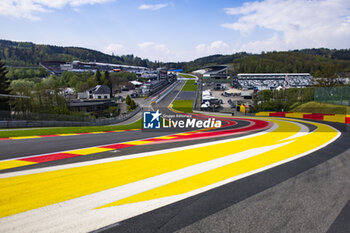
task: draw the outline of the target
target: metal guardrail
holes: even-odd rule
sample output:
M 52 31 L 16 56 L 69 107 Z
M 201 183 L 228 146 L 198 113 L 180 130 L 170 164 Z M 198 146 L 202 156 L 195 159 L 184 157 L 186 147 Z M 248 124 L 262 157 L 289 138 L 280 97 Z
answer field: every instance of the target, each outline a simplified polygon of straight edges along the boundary
M 170 88 L 162 94 L 161 95 L 155 102 L 156 104 L 158 103 L 170 93 L 179 83 L 177 80 L 174 84 L 173 83 L 171 87 L 170 85 Z
M 55 118 L 47 119 L 42 118 L 39 120 L 34 118 L 20 119 L 19 118 L 11 119 L 11 115 L 8 111 L 7 118 L 3 118 L 4 112 L 2 112 L 3 115 L 0 114 L 0 128 L 12 128 L 35 127 L 43 127 L 66 126 L 97 126 L 115 124 L 122 122 L 132 117 L 142 110 L 139 106 L 136 109 L 129 113 L 112 118 L 98 119 L 91 119 L 87 118 L 86 120 L 76 120 L 78 119 L 73 120 L 68 117 L 75 117 L 68 115 L 60 115 L 50 114 L 55 116 Z M 45 115 L 50 115 L 49 113 Z
M 192 78 L 185 78 L 181 77 L 180 79 L 178 76 L 177 80 L 182 81 L 194 80 L 198 80 L 198 78 L 194 78 L 196 77 Z
M 72 115 L 60 114 L 36 113 L 38 112 L 27 112 L 7 111 L 0 111 L 0 120 L 33 120 L 54 121 L 92 121 L 95 119 L 92 119 L 87 116 Z
M 201 99 L 199 97 L 201 96 L 198 96 L 198 93 L 202 93 L 202 84 L 201 82 L 197 82 L 197 87 L 194 100 L 192 108 L 194 110 L 198 110 L 198 108 L 199 110 L 198 105 L 200 106 L 201 102 Z

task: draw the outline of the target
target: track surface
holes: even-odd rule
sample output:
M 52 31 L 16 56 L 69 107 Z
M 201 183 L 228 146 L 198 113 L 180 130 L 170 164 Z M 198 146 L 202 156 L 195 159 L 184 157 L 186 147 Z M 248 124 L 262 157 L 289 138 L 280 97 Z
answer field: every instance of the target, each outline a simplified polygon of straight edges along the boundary
M 6 141 L 1 141 L 0 164 L 24 163 L 1 170 L 0 179 L 0 232 L 86 232 L 95 230 L 101 232 L 311 232 L 347 232 L 348 226 L 350 186 L 349 178 L 350 154 L 349 145 L 350 135 L 343 125 L 279 118 L 226 118 L 214 117 L 224 121 L 224 127 L 219 130 L 194 130 L 185 133 L 132 131 L 115 133 Z M 166 108 L 177 96 L 182 87 L 182 83 L 154 108 L 169 114 L 173 113 Z M 40 158 L 37 154 L 53 153 L 49 162 L 23 163 Z M 209 116 L 193 114 L 195 118 L 205 119 Z

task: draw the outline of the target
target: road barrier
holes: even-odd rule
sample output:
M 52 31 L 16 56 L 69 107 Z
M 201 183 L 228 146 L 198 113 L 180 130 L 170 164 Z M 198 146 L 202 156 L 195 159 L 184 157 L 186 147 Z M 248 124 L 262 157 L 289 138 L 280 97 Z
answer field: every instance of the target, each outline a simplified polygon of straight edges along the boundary
M 342 114 L 328 114 L 312 113 L 292 112 L 259 112 L 254 115 L 259 116 L 263 116 L 278 117 L 282 117 L 299 118 L 304 119 L 319 120 L 326 121 L 343 123 L 350 124 L 350 115 Z
M 0 120 L 0 128 L 14 128 L 37 127 L 50 127 L 73 126 L 96 126 L 116 124 L 124 121 L 129 119 L 138 113 L 141 109 L 142 108 L 138 107 L 136 109 L 131 112 L 128 113 L 117 117 L 112 118 L 98 119 L 87 121 L 79 121 L 57 120 L 59 119 L 53 120 Z
M 156 103 L 158 103 L 170 93 L 170 92 L 180 83 L 176 81 L 175 83 L 174 83 L 158 95 L 156 101 L 154 101 L 154 103 L 158 104 Z M 153 105 L 153 103 L 152 101 L 151 105 Z

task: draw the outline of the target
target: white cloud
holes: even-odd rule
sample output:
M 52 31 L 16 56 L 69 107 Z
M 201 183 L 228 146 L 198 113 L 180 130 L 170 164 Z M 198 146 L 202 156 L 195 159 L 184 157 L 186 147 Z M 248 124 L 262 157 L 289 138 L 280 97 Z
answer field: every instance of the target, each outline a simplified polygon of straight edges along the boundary
M 222 41 L 215 41 L 209 44 L 201 44 L 192 49 L 184 50 L 172 50 L 162 43 L 148 42 L 143 42 L 136 45 L 138 46 L 126 46 L 122 44 L 116 43 L 112 43 L 101 49 L 101 51 L 107 54 L 124 55 L 129 54 L 133 54 L 144 59 L 148 59 L 152 61 L 158 60 L 164 62 L 173 62 L 190 61 L 199 57 L 204 56 L 216 54 L 229 54 L 233 52 L 230 46 L 226 43 Z
M 136 53 L 140 56 L 152 60 L 157 60 L 168 61 L 172 59 L 171 53 L 169 49 L 163 44 L 158 44 L 154 42 L 146 42 L 138 44 L 138 49 L 140 50 Z
M 288 49 L 312 47 L 348 48 L 350 39 L 350 1 L 346 0 L 287 0 L 283 1 L 277 0 L 266 0 L 260 1 L 245 3 L 240 7 L 225 9 L 226 14 L 230 15 L 239 16 L 235 22 L 222 24 L 221 26 L 227 28 L 238 31 L 244 36 L 250 36 L 257 28 L 270 30 L 281 35 L 279 36 L 275 35 L 267 40 L 249 42 L 241 46 L 249 50 L 254 50 L 261 49 L 261 51 L 265 51 L 269 49 L 277 49 L 281 48 Z
M 226 54 L 230 53 L 230 46 L 226 43 L 222 41 L 218 40 L 219 41 L 215 41 L 208 45 L 203 43 L 196 46 L 196 51 L 199 56 L 203 56 L 215 54 Z
M 67 5 L 75 8 L 82 5 L 89 4 L 96 4 L 108 2 L 114 0 L 0 0 L 0 15 L 11 16 L 18 18 L 23 18 L 31 20 L 37 20 L 41 19 L 34 13 L 46 12 L 50 12 L 55 9 L 60 9 Z
M 127 49 L 123 44 L 112 43 L 110 44 L 104 48 L 103 52 L 109 54 L 120 55 L 124 55 L 129 53 L 133 53 Z
M 166 7 L 170 4 L 166 3 L 164 4 L 158 4 L 150 5 L 146 4 L 140 5 L 138 9 L 141 10 L 158 10 L 162 8 Z
M 138 45 L 141 51 L 153 51 L 157 52 L 166 53 L 166 54 L 170 53 L 170 50 L 163 44 L 157 44 L 153 42 L 146 42 L 138 44 Z
M 259 40 L 248 42 L 235 48 L 234 50 L 238 52 L 239 51 L 243 51 L 255 53 L 259 53 L 263 51 L 275 51 L 273 50 L 280 51 L 287 50 L 289 49 L 287 45 L 281 40 L 277 34 L 276 34 L 271 37 L 265 40 Z
M 195 52 L 193 51 L 171 51 L 165 44 L 152 42 L 145 42 L 137 44 L 136 46 L 130 45 L 130 48 L 122 44 L 116 43 L 112 43 L 101 49 L 101 51 L 107 54 L 124 55 L 129 54 L 133 54 L 144 59 L 148 59 L 152 61 L 159 60 L 163 62 L 168 62 L 172 61 L 173 62 L 182 61 L 185 59 L 189 61 L 194 58 Z

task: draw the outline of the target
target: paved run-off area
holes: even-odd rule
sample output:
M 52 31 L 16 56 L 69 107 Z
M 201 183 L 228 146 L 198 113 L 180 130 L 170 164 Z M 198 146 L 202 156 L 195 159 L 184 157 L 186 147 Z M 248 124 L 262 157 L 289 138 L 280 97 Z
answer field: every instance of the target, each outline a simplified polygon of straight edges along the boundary
M 128 226 L 127 222 L 134 217 L 151 211 L 168 209 L 184 200 L 194 198 L 212 190 L 217 190 L 221 187 L 270 170 L 312 155 L 322 148 L 326 148 L 339 138 L 342 134 L 338 130 L 325 124 L 301 120 L 266 118 L 262 119 L 269 123 L 269 128 L 239 136 L 221 138 L 217 134 L 217 140 L 203 142 L 199 139 L 189 145 L 178 146 L 147 152 L 106 157 L 102 159 L 86 161 L 83 160 L 73 163 L 0 173 L 0 216 L 0 229 L 2 233 L 11 231 L 20 232 L 68 232 L 85 232 L 99 229 L 111 225 L 111 228 L 104 228 L 118 231 L 118 225 L 125 227 L 119 232 L 130 231 L 139 232 L 143 231 L 154 232 L 155 228 L 149 227 L 136 228 Z M 157 229 L 161 229 L 164 219 L 159 218 Z M 140 140 L 133 144 L 142 147 L 144 141 Z M 192 222 L 177 225 L 184 227 Z M 160 139 L 172 140 L 172 136 Z M 179 136 L 190 136 L 181 132 Z M 152 143 L 160 141 L 147 139 Z M 245 232 L 243 228 L 238 228 L 240 232 Z M 102 150 L 95 153 L 107 153 Z M 178 229 L 173 227 L 170 231 Z

